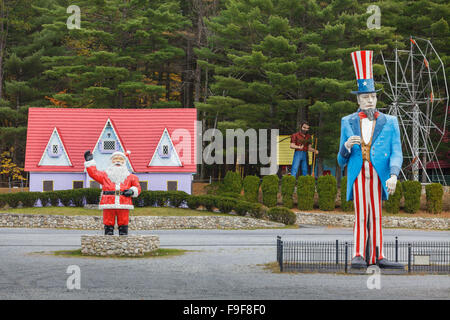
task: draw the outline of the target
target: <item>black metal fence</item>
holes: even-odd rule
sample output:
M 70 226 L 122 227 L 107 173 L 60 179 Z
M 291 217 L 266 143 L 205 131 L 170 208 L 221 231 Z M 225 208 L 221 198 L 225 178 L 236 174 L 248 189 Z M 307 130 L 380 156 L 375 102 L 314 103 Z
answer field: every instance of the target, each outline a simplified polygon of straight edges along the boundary
M 322 272 L 342 272 L 349 273 L 351 266 L 353 243 L 344 241 L 326 242 L 298 241 L 283 241 L 278 235 L 277 240 L 277 260 L 281 272 L 298 271 L 309 272 L 307 271 Z M 384 257 L 392 261 L 399 262 L 405 266 L 405 272 L 446 274 L 450 274 L 450 242 L 400 242 L 396 236 L 395 241 L 388 242 L 384 242 L 383 253 Z

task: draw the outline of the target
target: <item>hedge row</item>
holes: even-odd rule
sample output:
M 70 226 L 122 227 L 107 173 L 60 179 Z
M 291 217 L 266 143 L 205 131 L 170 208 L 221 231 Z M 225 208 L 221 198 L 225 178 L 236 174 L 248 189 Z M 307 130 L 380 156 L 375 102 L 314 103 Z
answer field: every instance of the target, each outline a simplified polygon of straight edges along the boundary
M 243 181 L 244 195 L 245 200 L 251 202 L 258 202 L 259 194 L 260 182 L 260 178 L 254 175 L 249 175 L 245 177 Z
M 219 209 L 223 213 L 230 213 L 233 209 L 238 215 L 245 216 L 247 213 L 251 216 L 255 218 L 265 218 L 265 212 L 264 208 L 261 204 L 238 200 L 238 199 L 228 197 L 209 195 L 191 195 L 187 200 L 187 204 L 190 209 L 196 209 L 202 206 L 211 212 L 215 208 Z
M 390 197 L 384 202 L 384 206 L 385 210 L 389 213 L 398 213 L 400 210 L 400 202 L 402 198 L 403 194 L 403 190 L 402 183 L 398 180 L 394 194 L 388 196 Z
M 417 212 L 420 208 L 421 185 L 420 182 L 416 181 L 406 181 L 402 183 L 403 194 L 404 198 L 404 211 L 408 213 L 413 213 Z
M 341 209 L 345 212 L 349 212 L 354 210 L 353 201 L 348 201 L 346 200 L 347 194 L 347 176 L 343 176 L 341 180 L 341 186 L 340 191 L 341 191 L 340 195 L 341 199 Z
M 58 206 L 60 202 L 65 206 L 73 206 L 82 207 L 86 204 L 99 204 L 101 189 L 85 188 L 87 189 L 64 190 L 47 192 L 23 192 L 0 194 L 0 208 L 7 204 L 12 208 L 16 208 L 21 202 L 24 207 L 33 207 L 39 199 L 43 207 L 44 206 Z
M 268 207 L 275 207 L 277 204 L 277 197 L 279 189 L 279 179 L 277 175 L 265 175 L 262 181 L 261 187 L 263 199 L 263 204 Z
M 292 208 L 293 206 L 293 194 L 295 189 L 296 181 L 294 176 L 288 175 L 286 175 L 282 177 L 281 186 L 281 190 L 283 205 L 284 206 L 288 208 Z
M 427 206 L 427 211 L 434 214 L 443 212 L 442 211 L 443 207 L 442 201 L 443 203 L 443 188 L 441 184 L 437 183 L 433 183 L 428 185 L 425 187 L 426 192 Z
M 326 211 L 331 211 L 335 209 L 336 198 L 337 192 L 337 185 L 336 178 L 331 175 L 326 175 L 318 178 L 317 185 L 317 190 L 319 198 L 318 200 L 319 204 L 319 209 Z
M 239 173 L 231 171 L 228 171 L 225 176 L 224 179 L 224 191 L 233 193 L 240 194 L 242 189 L 242 179 Z
M 267 214 L 270 220 L 273 221 L 283 223 L 287 225 L 291 225 L 295 224 L 296 220 L 296 216 L 289 208 L 283 207 L 273 207 L 268 210 Z
M 149 206 L 165 206 L 180 207 L 183 203 L 192 209 L 196 209 L 202 206 L 211 212 L 215 208 L 219 209 L 222 213 L 229 213 L 234 210 L 238 215 L 244 216 L 248 214 L 252 217 L 257 218 L 267 218 L 274 221 L 286 221 L 291 224 L 296 221 L 291 218 L 296 215 L 290 211 L 291 215 L 288 218 L 286 213 L 279 213 L 275 210 L 271 215 L 268 215 L 267 210 L 264 206 L 258 203 L 240 200 L 240 196 L 234 193 L 230 193 L 236 197 L 231 197 L 208 195 L 190 195 L 182 191 L 142 191 L 138 197 L 133 198 L 133 204 L 138 207 Z M 7 204 L 13 208 L 17 207 L 21 202 L 24 207 L 31 207 L 35 205 L 36 201 L 40 199 L 43 206 L 58 206 L 60 201 L 65 206 L 74 206 L 82 207 L 86 204 L 99 204 L 101 189 L 85 189 L 65 190 L 49 192 L 20 192 L 16 193 L 0 194 L 0 208 Z
M 315 185 L 315 178 L 311 176 L 299 176 L 298 178 L 297 189 L 298 209 L 303 210 L 312 210 L 314 205 Z

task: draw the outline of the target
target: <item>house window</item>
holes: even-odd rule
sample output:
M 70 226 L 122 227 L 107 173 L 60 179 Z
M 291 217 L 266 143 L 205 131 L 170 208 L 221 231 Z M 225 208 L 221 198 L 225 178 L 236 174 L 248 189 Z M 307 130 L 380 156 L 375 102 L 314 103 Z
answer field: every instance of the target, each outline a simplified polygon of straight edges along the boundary
M 178 181 L 167 181 L 167 191 L 177 191 L 178 189 Z
M 111 151 L 116 149 L 115 140 L 104 140 L 103 143 L 103 150 L 106 151 Z
M 62 149 L 58 143 L 53 143 L 48 146 L 48 155 L 53 158 L 58 158 L 61 154 Z
M 98 189 L 100 188 L 100 184 L 98 182 L 91 180 L 90 183 L 90 188 L 94 188 Z
M 148 182 L 146 181 L 140 181 L 139 183 L 141 187 L 141 190 L 144 191 L 148 190 Z
M 83 188 L 84 184 L 83 181 L 73 181 L 73 189 L 78 189 Z
M 160 158 L 169 158 L 170 156 L 170 148 L 168 144 L 163 144 L 159 146 L 158 151 Z
M 53 181 L 43 181 L 43 189 L 44 193 L 46 191 L 53 191 L 54 187 L 54 185 Z

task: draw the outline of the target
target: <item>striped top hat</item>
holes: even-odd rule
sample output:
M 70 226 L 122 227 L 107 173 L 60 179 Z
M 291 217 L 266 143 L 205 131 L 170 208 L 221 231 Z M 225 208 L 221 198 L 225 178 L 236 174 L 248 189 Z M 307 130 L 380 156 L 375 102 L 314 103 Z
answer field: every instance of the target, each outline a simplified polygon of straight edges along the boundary
M 358 91 L 350 91 L 354 94 L 375 93 L 381 90 L 375 90 L 375 85 L 373 77 L 373 65 L 372 63 L 373 51 L 365 50 L 360 51 L 356 51 L 351 53 L 357 81 Z

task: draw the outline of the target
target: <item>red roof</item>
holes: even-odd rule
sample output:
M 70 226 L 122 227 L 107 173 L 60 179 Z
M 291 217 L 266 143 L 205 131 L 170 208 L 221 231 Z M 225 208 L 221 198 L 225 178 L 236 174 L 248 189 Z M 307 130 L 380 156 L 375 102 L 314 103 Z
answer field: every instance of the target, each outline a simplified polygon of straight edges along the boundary
M 32 172 L 38 171 L 51 172 L 84 172 L 84 151 L 93 150 L 108 119 L 110 119 L 125 150 L 131 151 L 130 160 L 135 172 L 196 172 L 195 155 L 196 126 L 197 112 L 195 108 L 165 109 L 86 109 L 64 108 L 29 108 L 25 166 L 25 170 Z M 183 167 L 149 167 L 148 165 L 153 155 L 165 128 L 167 128 L 182 162 Z M 57 128 L 71 162 L 73 166 L 38 166 L 40 160 L 55 127 Z M 172 134 L 175 129 L 186 129 L 190 135 L 190 141 L 177 141 L 172 138 Z M 190 146 L 190 164 L 183 160 L 183 155 L 181 149 L 189 150 Z
M 450 163 L 444 160 L 439 160 L 438 162 L 434 161 L 435 162 L 428 162 L 426 166 L 427 169 L 435 169 L 442 168 L 440 169 L 450 168 Z

